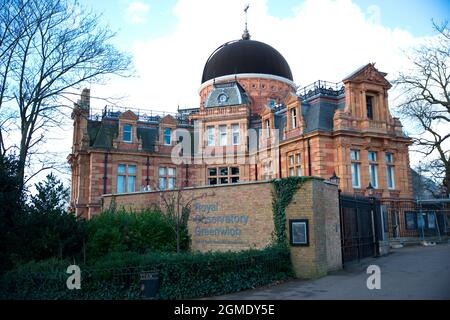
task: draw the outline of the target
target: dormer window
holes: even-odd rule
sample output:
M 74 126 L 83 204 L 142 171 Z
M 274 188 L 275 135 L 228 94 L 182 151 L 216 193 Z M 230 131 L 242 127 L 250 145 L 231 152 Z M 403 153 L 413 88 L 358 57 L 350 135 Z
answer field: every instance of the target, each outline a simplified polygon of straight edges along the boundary
M 373 118 L 373 96 L 367 95 L 366 96 L 366 102 L 367 118 L 372 120 Z
M 132 126 L 127 124 L 126 123 L 123 127 L 123 141 L 126 142 L 132 142 Z
M 297 115 L 296 108 L 292 108 L 294 109 L 291 109 L 291 128 L 294 129 L 297 127 Z
M 171 145 L 171 129 L 169 128 L 164 128 L 164 138 L 163 136 L 164 141 L 164 145 Z

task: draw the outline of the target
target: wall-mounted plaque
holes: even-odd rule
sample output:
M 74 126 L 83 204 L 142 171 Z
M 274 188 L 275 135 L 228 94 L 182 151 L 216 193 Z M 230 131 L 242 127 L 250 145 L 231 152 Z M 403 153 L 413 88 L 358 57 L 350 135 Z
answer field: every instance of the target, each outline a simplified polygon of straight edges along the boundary
M 290 244 L 294 246 L 309 246 L 309 238 L 308 219 L 290 219 L 289 222 L 290 240 Z

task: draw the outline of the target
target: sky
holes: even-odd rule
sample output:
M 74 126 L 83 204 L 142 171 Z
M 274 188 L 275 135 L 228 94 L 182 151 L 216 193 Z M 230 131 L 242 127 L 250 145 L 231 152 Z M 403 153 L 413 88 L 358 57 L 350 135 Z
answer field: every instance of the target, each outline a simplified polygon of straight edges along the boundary
M 249 3 L 248 18 L 248 28 L 253 40 L 262 41 L 276 48 L 287 60 L 291 68 L 296 85 L 305 86 L 319 79 L 338 82 L 364 64 L 375 61 L 377 69 L 388 73 L 388 80 L 394 79 L 397 74 L 408 67 L 406 56 L 409 48 L 436 34 L 432 27 L 431 19 L 441 22 L 449 18 L 450 1 L 438 0 L 387 0 L 381 1 L 359 0 L 197 0 L 78 0 L 82 5 L 102 14 L 101 20 L 112 30 L 118 32 L 112 43 L 121 50 L 130 54 L 133 59 L 135 74 L 130 78 L 111 77 L 103 86 L 89 82 L 85 86 L 91 88 L 91 95 L 96 97 L 121 98 L 115 103 L 128 108 L 176 112 L 177 107 L 186 108 L 198 107 L 200 101 L 198 91 L 204 64 L 211 53 L 224 42 L 240 38 L 244 27 L 244 6 Z M 70 119 L 64 132 L 54 132 L 53 136 L 59 138 L 58 143 L 50 146 L 57 149 L 63 160 L 71 151 L 72 127 Z M 100 99 L 92 99 L 91 104 L 94 109 L 101 109 L 107 103 Z M 389 100 L 392 109 L 396 101 L 395 92 L 390 94 Z M 416 161 L 412 155 L 412 164 Z
M 113 42 L 118 48 L 131 54 L 134 60 L 135 73 L 133 78 L 113 79 L 102 87 L 89 83 L 93 96 L 108 97 L 122 98 L 117 104 L 125 107 L 166 111 L 175 111 L 177 107 L 197 107 L 199 102 L 198 90 L 204 64 L 211 53 L 219 46 L 228 41 L 240 38 L 244 25 L 243 7 L 249 3 L 248 20 L 249 28 L 252 39 L 265 42 L 276 48 L 287 60 L 292 70 L 295 83 L 301 87 L 320 79 L 337 82 L 362 65 L 371 62 L 376 62 L 379 69 L 388 73 L 391 80 L 406 64 L 404 51 L 416 43 L 417 39 L 434 35 L 431 20 L 442 21 L 447 18 L 450 11 L 450 2 L 436 0 L 432 1 L 404 0 L 389 1 L 349 0 L 233 0 L 225 1 L 167 0 L 163 1 L 141 0 L 81 0 L 81 4 L 103 14 L 102 18 L 117 35 Z M 105 101 L 93 101 L 94 107 L 99 108 L 105 106 Z

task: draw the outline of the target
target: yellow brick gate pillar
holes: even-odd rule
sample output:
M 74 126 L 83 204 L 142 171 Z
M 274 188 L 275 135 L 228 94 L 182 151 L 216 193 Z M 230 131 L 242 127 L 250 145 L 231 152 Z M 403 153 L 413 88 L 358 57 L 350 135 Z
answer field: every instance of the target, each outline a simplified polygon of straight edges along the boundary
M 296 277 L 307 279 L 320 277 L 325 275 L 330 271 L 342 269 L 340 222 L 338 192 L 338 187 L 319 178 L 308 180 L 298 189 L 291 202 L 286 209 L 286 230 L 290 248 L 291 258 Z

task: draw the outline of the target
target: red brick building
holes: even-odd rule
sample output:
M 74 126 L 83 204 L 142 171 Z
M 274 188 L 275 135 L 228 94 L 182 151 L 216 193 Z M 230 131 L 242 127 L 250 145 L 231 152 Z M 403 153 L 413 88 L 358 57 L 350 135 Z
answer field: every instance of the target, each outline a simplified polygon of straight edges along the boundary
M 74 127 L 72 153 L 67 157 L 72 169 L 71 205 L 76 213 L 88 217 L 101 212 L 101 194 L 132 192 L 144 190 L 169 189 L 181 185 L 193 186 L 235 183 L 285 177 L 294 175 L 330 178 L 334 172 L 340 177 L 340 188 L 343 192 L 366 195 L 369 181 L 374 188 L 374 195 L 385 200 L 412 199 L 412 191 L 408 152 L 410 140 L 403 132 L 400 120 L 391 116 L 388 105 L 388 91 L 392 85 L 385 79 L 386 74 L 377 70 L 372 63 L 358 69 L 338 83 L 318 81 L 304 88 L 297 88 L 287 62 L 277 50 L 264 43 L 252 40 L 246 32 L 242 39 L 226 43 L 214 51 L 205 64 L 200 89 L 200 102 L 198 108 L 180 110 L 175 114 L 141 114 L 130 110 L 122 112 L 106 108 L 101 116 L 93 117 L 90 111 L 90 91 L 85 89 L 73 111 Z

